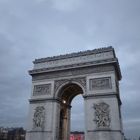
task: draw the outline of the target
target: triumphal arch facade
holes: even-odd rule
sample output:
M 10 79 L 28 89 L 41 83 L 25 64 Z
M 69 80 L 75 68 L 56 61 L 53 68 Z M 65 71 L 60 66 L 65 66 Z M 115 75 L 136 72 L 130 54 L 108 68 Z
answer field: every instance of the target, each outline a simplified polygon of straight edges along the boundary
M 85 140 L 123 140 L 123 135 L 121 113 L 120 109 L 121 107 L 121 103 L 119 91 L 119 82 L 121 79 L 121 74 L 119 65 L 118 60 L 112 47 L 103 48 L 97 49 L 74 53 L 63 55 L 44 58 L 39 59 L 35 59 L 34 64 L 34 68 L 28 72 L 32 77 L 32 92 L 31 97 L 29 101 L 30 105 L 29 109 L 28 124 L 27 132 L 26 136 L 26 140 L 69 140 L 70 130 L 71 101 L 76 95 L 80 94 L 84 97 L 85 113 Z

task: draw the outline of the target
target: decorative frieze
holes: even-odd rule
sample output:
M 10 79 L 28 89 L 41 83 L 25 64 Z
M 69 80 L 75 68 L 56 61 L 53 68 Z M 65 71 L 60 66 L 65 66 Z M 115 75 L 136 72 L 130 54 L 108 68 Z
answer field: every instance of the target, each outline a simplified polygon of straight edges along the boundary
M 97 128 L 109 128 L 110 126 L 111 119 L 110 118 L 110 112 L 109 105 L 103 102 L 96 104 L 94 104 L 95 113 L 95 117 L 94 121 L 96 122 Z
M 63 84 L 65 83 L 76 82 L 82 85 L 85 90 L 86 90 L 86 78 L 84 77 L 80 77 L 76 78 L 72 78 L 59 80 L 56 80 L 54 84 L 54 91 L 56 92 L 59 87 Z
M 80 77 L 78 78 L 73 78 L 72 80 L 82 85 L 86 91 L 86 77 Z
M 33 129 L 38 129 L 38 128 L 43 130 L 44 129 L 45 117 L 45 110 L 44 106 L 39 106 L 35 108 L 35 111 L 33 117 Z
M 39 85 L 35 85 L 33 91 L 33 96 L 44 95 L 50 95 L 51 93 L 51 84 L 43 84 Z
M 111 83 L 111 77 L 104 77 L 102 78 L 98 78 L 90 79 L 89 82 L 89 89 L 92 90 L 97 90 L 110 89 L 112 88 Z
M 89 67 L 81 68 L 66 70 L 60 71 L 54 72 L 56 71 L 52 72 L 45 73 L 33 75 L 32 79 L 33 81 L 47 79 L 55 78 L 59 77 L 63 77 L 82 75 L 94 73 L 97 73 L 111 71 L 115 71 L 115 70 L 114 66 L 106 65 L 108 66 L 99 66 Z
M 117 58 L 112 58 L 108 59 L 102 60 L 103 59 L 95 61 L 84 62 L 72 64 L 69 64 L 69 66 L 66 62 L 66 65 L 62 65 L 53 67 L 46 67 L 34 68 L 34 69 L 29 71 L 29 74 L 34 75 L 34 74 L 48 72 L 61 70 L 66 69 L 75 68 L 87 66 L 98 65 L 105 63 L 105 64 L 108 63 L 112 63 L 117 62 Z
M 63 79 L 61 80 L 55 80 L 54 87 L 54 92 L 56 92 L 59 87 L 65 83 L 69 82 L 69 79 Z
M 80 57 L 84 57 L 90 55 L 96 54 L 97 56 L 95 57 L 103 56 L 101 57 L 108 55 L 106 56 L 113 54 L 110 52 L 114 50 L 113 49 L 112 46 L 107 47 L 103 48 L 102 48 L 91 50 L 76 52 L 78 53 L 73 53 L 62 55 L 50 57 L 38 59 L 37 58 L 34 62 L 34 64 L 45 62 L 48 62 L 53 63 L 52 61 L 60 60 L 64 60 L 69 58 L 70 60 L 70 57 L 73 61 L 74 60 Z

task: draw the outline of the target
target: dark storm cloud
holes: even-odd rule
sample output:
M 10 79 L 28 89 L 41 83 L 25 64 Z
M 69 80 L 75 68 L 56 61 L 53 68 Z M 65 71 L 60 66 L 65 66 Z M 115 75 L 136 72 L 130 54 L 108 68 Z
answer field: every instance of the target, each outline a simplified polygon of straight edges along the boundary
M 42 0 L 0 0 L 0 104 L 1 108 L 0 113 L 0 124 L 7 126 L 20 126 L 25 124 L 28 107 L 27 99 L 29 98 L 31 89 L 31 79 L 26 70 L 32 69 L 32 61 L 36 58 L 44 57 L 53 55 L 57 55 L 70 52 L 97 48 L 111 45 L 115 47 L 116 52 L 120 62 L 123 78 L 120 84 L 121 90 L 121 96 L 123 104 L 123 118 L 125 134 L 129 137 L 138 137 L 140 128 L 140 113 L 138 110 L 140 107 L 139 101 L 140 97 L 139 91 L 140 91 L 139 83 L 140 75 L 139 73 L 140 69 L 140 31 L 139 27 L 140 23 L 140 1 L 138 0 L 93 0 Z M 75 109 L 72 118 L 74 122 L 73 129 L 82 129 L 77 125 L 83 120 L 79 120 L 78 114 L 83 111 L 79 111 L 81 99 L 78 98 L 73 104 Z M 79 115 L 83 117 L 83 114 Z

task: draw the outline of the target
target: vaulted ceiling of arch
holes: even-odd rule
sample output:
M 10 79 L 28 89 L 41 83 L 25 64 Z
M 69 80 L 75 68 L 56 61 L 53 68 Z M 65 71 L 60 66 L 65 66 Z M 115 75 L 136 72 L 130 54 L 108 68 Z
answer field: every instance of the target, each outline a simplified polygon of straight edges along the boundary
M 63 90 L 61 94 L 61 99 L 64 100 L 65 100 L 70 103 L 75 96 L 79 94 L 82 94 L 83 92 L 81 88 L 80 86 L 79 88 L 79 86 L 75 84 L 70 84 L 72 85 L 69 85 L 63 89 Z

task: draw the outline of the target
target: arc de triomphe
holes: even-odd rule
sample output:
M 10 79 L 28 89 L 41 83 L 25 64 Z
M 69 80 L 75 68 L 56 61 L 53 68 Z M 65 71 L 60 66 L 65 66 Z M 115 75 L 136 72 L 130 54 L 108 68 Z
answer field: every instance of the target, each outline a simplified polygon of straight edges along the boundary
M 103 48 L 92 50 L 74 53 L 63 55 L 44 58 L 39 59 L 35 59 L 34 64 L 33 70 L 30 70 L 29 73 L 32 77 L 32 92 L 30 101 L 27 132 L 26 136 L 26 140 L 69 140 L 70 130 L 70 124 L 71 102 L 74 97 L 81 93 L 84 99 L 85 111 L 85 140 L 123 140 L 123 135 L 121 113 L 120 109 L 121 107 L 121 103 L 119 91 L 119 80 L 121 80 L 121 74 L 119 65 L 118 60 L 112 47 L 106 47 L 108 48 Z

